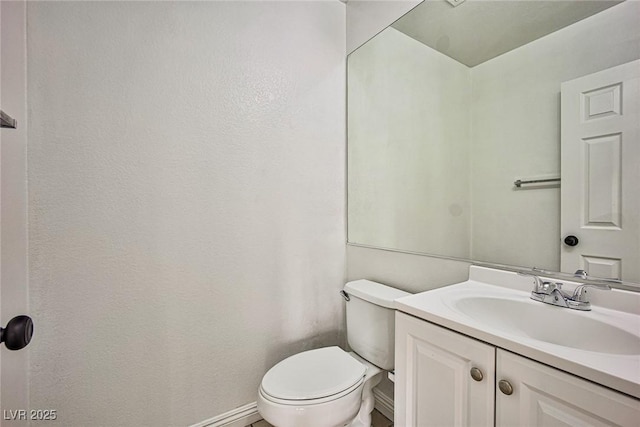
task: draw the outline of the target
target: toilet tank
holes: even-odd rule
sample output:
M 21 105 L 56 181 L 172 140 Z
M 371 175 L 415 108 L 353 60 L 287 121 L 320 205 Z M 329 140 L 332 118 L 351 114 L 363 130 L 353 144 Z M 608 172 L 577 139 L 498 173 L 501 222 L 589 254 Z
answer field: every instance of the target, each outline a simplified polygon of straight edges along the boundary
M 350 298 L 346 305 L 347 333 L 348 343 L 352 350 L 360 356 L 375 365 L 385 370 L 390 370 L 394 368 L 395 319 L 394 300 L 411 294 L 379 283 L 366 280 L 359 280 L 346 283 L 344 290 Z

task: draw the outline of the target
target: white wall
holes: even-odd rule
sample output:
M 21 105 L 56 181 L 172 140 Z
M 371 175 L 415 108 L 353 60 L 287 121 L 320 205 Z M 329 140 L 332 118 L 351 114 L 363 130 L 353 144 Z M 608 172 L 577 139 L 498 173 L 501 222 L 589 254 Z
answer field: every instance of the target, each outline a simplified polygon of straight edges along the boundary
M 467 67 L 392 28 L 388 28 L 349 56 L 348 99 L 349 242 L 468 258 L 470 243 L 469 145 L 471 136 L 469 126 L 471 91 L 470 73 Z
M 30 239 L 31 302 L 38 333 L 32 349 L 31 408 L 57 408 L 60 425 L 183 425 L 203 420 L 255 400 L 259 380 L 271 365 L 296 351 L 341 342 L 342 301 L 337 292 L 343 286 L 345 266 L 344 181 L 345 5 L 335 2 L 38 2 L 28 3 Z
M 4 326 L 13 316 L 28 314 L 27 221 L 27 179 L 26 71 L 26 3 L 22 1 L 1 1 L 0 6 L 1 37 L 0 104 L 3 110 L 18 122 L 17 129 L 5 129 L 1 130 L 0 171 L 0 254 L 0 310 L 1 316 L 0 325 Z M 0 411 L 12 409 L 28 409 L 28 367 L 30 346 L 18 351 L 8 351 L 2 344 L 1 353 L 1 370 Z M 26 423 L 11 421 L 11 425 L 18 426 Z M 35 330 L 38 335 L 40 325 L 36 324 Z
M 454 260 L 407 253 L 387 251 L 371 248 L 352 246 L 347 246 L 347 280 L 355 280 L 364 278 L 386 284 L 409 292 L 416 293 L 468 280 L 470 263 Z
M 640 1 L 627 1 L 477 66 L 471 69 L 473 92 L 472 125 L 473 140 L 471 193 L 472 197 L 473 259 L 490 260 L 510 265 L 535 266 L 556 271 L 560 270 L 560 187 L 514 191 L 512 183 L 515 178 L 560 173 L 560 86 L 562 82 L 602 70 L 640 58 Z M 514 250 L 513 242 L 517 242 L 518 250 Z
M 346 4 L 346 43 L 347 53 L 351 53 L 403 15 L 422 2 L 422 0 L 344 0 Z

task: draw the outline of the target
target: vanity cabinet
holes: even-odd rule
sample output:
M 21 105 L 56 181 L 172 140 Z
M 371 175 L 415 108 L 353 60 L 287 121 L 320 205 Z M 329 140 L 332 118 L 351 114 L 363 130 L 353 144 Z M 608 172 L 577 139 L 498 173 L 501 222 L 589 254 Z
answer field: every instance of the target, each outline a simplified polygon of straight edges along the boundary
M 636 399 L 453 331 L 397 311 L 396 326 L 395 425 L 408 427 L 445 426 L 487 426 L 610 425 L 637 426 L 640 415 L 640 402 Z

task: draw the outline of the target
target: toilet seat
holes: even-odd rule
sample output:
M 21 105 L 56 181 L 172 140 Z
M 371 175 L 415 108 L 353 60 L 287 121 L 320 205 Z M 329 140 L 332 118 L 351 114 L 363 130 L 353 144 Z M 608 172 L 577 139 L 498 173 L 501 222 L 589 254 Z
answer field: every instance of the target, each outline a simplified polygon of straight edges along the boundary
M 346 394 L 339 393 L 340 397 L 326 398 L 307 401 L 285 401 L 281 403 L 275 402 L 265 396 L 261 387 L 258 393 L 257 400 L 257 408 L 262 417 L 272 425 L 282 427 L 343 427 L 355 418 L 361 406 L 363 389 L 365 382 L 363 382 Z
M 332 395 L 317 399 L 303 400 L 298 400 L 280 399 L 267 394 L 260 385 L 259 392 L 264 399 L 274 403 L 282 405 L 301 406 L 308 406 L 317 405 L 339 399 L 359 389 L 362 385 L 364 381 L 364 376 L 361 380 L 352 386 L 345 390 Z
M 264 398 L 275 403 L 295 405 L 317 404 L 337 399 L 350 393 L 362 384 L 368 367 L 357 360 L 339 347 L 326 347 L 296 354 L 278 363 L 265 374 L 260 387 L 260 391 Z

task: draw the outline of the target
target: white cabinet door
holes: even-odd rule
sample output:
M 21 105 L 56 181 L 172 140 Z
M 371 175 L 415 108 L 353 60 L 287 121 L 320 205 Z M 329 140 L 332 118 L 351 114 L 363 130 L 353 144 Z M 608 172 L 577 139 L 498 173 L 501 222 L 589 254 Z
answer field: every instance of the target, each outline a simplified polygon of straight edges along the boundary
M 640 401 L 596 384 L 503 350 L 497 349 L 497 381 L 506 380 L 513 386 L 512 395 L 505 395 L 498 387 L 496 391 L 496 426 L 502 427 L 513 426 L 632 426 L 637 427 L 640 422 Z
M 592 276 L 621 279 L 635 282 L 640 281 L 640 193 L 637 185 L 640 180 L 640 73 L 640 59 L 629 63 L 563 83 L 561 92 L 562 126 L 561 157 L 562 172 L 561 201 L 561 227 L 562 239 L 571 234 L 578 238 L 577 246 L 561 245 L 561 271 L 585 270 Z
M 494 426 L 495 363 L 495 347 L 402 313 L 396 312 L 396 350 L 395 361 L 396 371 L 395 394 L 395 425 L 405 427 L 446 426 Z M 483 378 L 479 382 L 473 379 L 470 372 L 472 368 L 477 368 L 482 374 Z

